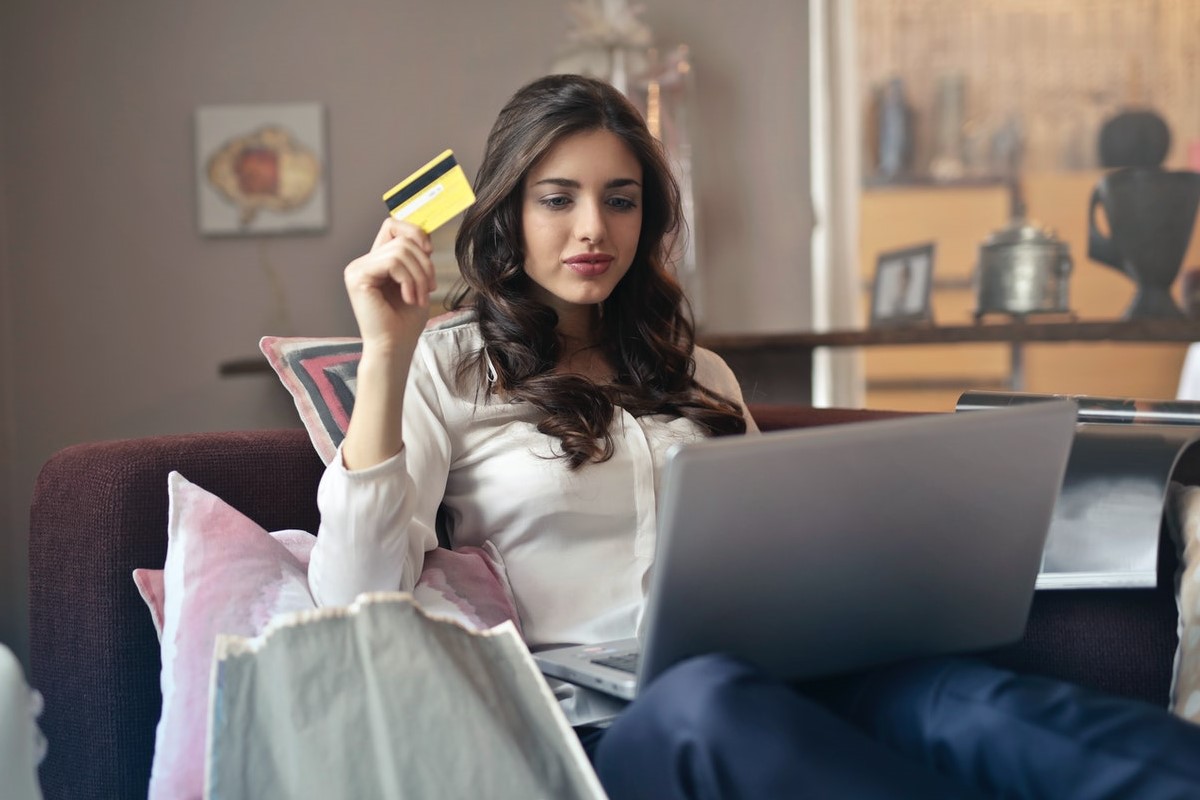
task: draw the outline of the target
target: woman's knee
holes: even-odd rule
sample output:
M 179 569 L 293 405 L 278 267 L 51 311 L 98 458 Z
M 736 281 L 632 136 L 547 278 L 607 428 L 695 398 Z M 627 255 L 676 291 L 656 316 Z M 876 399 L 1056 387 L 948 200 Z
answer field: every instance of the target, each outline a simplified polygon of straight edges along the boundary
M 721 717 L 741 685 L 758 680 L 761 673 L 750 664 L 723 654 L 708 654 L 688 659 L 673 666 L 658 676 L 640 692 L 639 697 L 622 715 L 618 722 L 630 727 L 634 724 L 641 726 L 661 727 L 675 732 L 688 731 L 693 732 L 702 731 L 709 727 L 713 716 Z
M 709 752 L 720 750 L 721 708 L 728 705 L 729 687 L 753 674 L 753 667 L 723 655 L 704 655 L 679 663 L 655 678 L 604 734 L 596 749 L 593 762 L 606 791 L 615 798 L 655 798 L 705 796 L 700 787 L 711 783 L 707 766 Z

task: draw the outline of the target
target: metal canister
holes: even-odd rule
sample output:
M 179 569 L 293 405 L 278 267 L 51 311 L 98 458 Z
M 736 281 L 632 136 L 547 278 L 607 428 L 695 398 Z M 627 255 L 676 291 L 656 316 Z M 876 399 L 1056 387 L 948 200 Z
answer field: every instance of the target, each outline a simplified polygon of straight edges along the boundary
M 1017 316 L 1038 313 L 1068 312 L 1068 290 L 1072 261 L 1067 244 L 1056 237 L 1052 230 L 1017 219 L 1007 227 L 992 234 L 980 245 L 975 277 L 977 292 L 976 319 L 988 313 L 1002 313 Z

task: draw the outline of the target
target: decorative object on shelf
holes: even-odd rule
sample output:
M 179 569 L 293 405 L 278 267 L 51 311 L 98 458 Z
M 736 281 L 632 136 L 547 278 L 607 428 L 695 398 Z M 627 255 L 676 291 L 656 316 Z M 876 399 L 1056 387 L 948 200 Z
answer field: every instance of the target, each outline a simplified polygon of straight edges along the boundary
M 910 173 L 914 147 L 914 116 L 912 108 L 907 99 L 904 82 L 901 77 L 892 77 L 877 91 L 873 113 L 874 125 L 870 126 L 876 129 L 875 152 L 876 171 L 879 178 L 885 181 L 895 181 Z
M 878 256 L 872 295 L 870 326 L 875 327 L 933 322 L 930 306 L 930 295 L 935 248 L 933 242 L 885 252 Z
M 1181 317 L 1185 315 L 1169 294 L 1190 241 L 1200 198 L 1200 173 L 1185 171 L 1172 172 L 1161 167 L 1171 145 L 1170 128 L 1160 115 L 1149 109 L 1123 111 L 1105 122 L 1098 137 L 1102 165 L 1115 169 L 1100 179 L 1091 196 L 1088 213 L 1088 258 L 1124 273 L 1138 284 L 1137 294 L 1125 314 L 1126 320 L 1141 317 Z M 1104 235 L 1097 224 L 1096 210 L 1103 206 L 1110 234 Z M 1191 295 L 1185 292 L 1185 302 L 1191 306 Z
M 940 76 L 938 80 L 934 108 L 934 151 L 929 168 L 930 175 L 937 181 L 950 181 L 961 179 L 967 171 L 964 156 L 964 135 L 966 94 L 965 79 L 961 71 Z
M 1015 115 L 1011 115 L 991 133 L 988 144 L 989 148 L 988 157 L 990 170 L 995 174 L 1011 177 L 1015 172 L 1023 154 L 1025 144 L 1021 119 Z
M 319 231 L 326 227 L 325 163 L 322 107 L 314 103 L 204 106 L 195 112 L 196 172 L 199 231 L 204 234 L 233 235 Z
M 1005 314 L 1018 319 L 1037 314 L 1070 314 L 1068 306 L 1069 282 L 1072 263 L 1067 243 L 1057 238 L 1053 230 L 1029 222 L 1022 217 L 1015 217 L 1008 226 L 990 235 L 980 246 L 976 272 L 977 294 L 976 323 L 989 313 Z
M 1098 139 L 1098 149 L 1101 166 L 1105 168 L 1140 167 L 1160 167 L 1169 152 L 1171 141 L 1170 129 L 1164 119 L 1157 113 L 1148 109 L 1127 109 L 1110 118 L 1102 125 Z
M 627 95 L 633 78 L 645 72 L 649 65 L 649 49 L 653 42 L 652 30 L 638 17 L 644 10 L 644 6 L 633 6 L 626 0 L 576 0 L 567 5 L 567 11 L 572 23 L 566 35 L 568 46 L 553 64 L 553 72 L 580 74 L 605 80 Z
M 1022 151 L 1021 140 L 1016 138 L 1007 152 L 1006 174 L 1010 197 L 1010 221 L 1005 227 L 992 233 L 980 246 L 974 277 L 977 291 L 977 304 L 974 316 L 977 323 L 988 313 L 1001 313 L 1018 319 L 1037 314 L 1069 314 L 1068 301 L 1069 276 L 1072 269 L 1072 262 L 1067 244 L 1058 238 L 1054 231 L 1028 219 L 1020 178 Z
M 1192 233 L 1200 200 L 1200 172 L 1164 170 L 1158 167 L 1127 167 L 1110 172 L 1100 179 L 1093 191 L 1088 210 L 1088 256 L 1092 260 L 1113 268 L 1131 277 L 1138 284 L 1135 298 L 1125 313 L 1125 319 L 1152 317 L 1181 318 L 1185 315 L 1171 296 L 1170 289 L 1180 270 Z M 1106 237 L 1097 225 L 1096 210 L 1101 207 L 1104 211 L 1111 234 Z

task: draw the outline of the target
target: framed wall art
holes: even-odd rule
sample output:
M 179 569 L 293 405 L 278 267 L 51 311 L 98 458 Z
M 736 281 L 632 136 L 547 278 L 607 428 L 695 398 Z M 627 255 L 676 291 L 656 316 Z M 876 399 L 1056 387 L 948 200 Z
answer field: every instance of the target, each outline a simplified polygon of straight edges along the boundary
M 203 235 L 243 235 L 311 232 L 323 231 L 327 224 L 327 165 L 325 149 L 323 106 L 316 103 L 204 105 L 195 111 L 195 167 L 196 173 L 198 228 Z
M 872 327 L 909 324 L 932 323 L 930 300 L 935 249 L 934 244 L 928 243 L 882 253 L 878 256 L 872 294 L 870 321 Z

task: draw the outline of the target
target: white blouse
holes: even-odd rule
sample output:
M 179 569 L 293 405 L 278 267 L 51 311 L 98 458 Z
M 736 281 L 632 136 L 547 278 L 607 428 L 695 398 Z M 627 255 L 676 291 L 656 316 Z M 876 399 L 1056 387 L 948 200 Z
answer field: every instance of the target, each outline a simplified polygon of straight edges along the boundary
M 313 595 L 320 605 L 345 605 L 365 591 L 412 590 L 420 573 L 425 552 L 437 546 L 436 517 L 441 505 L 451 545 L 484 547 L 501 562 L 527 643 L 534 650 L 554 644 L 596 642 L 635 636 L 641 619 L 655 546 L 656 500 L 666 454 L 673 445 L 704 437 L 690 420 L 656 415 L 636 418 L 618 406 L 611 427 L 616 451 L 610 460 L 569 470 L 565 459 L 555 457 L 559 441 L 536 430 L 540 412 L 526 404 L 489 397 L 481 384 L 463 388 L 455 378 L 459 361 L 484 347 L 478 324 L 469 316 L 454 326 L 426 331 L 419 340 L 408 380 L 403 411 L 403 450 L 391 459 L 367 469 L 350 471 L 343 466 L 340 449 L 322 478 L 318 494 L 321 523 L 308 574 Z M 721 358 L 699 347 L 695 351 L 697 382 L 744 406 L 737 380 Z M 575 725 L 596 715 L 567 702 L 563 706 Z M 747 411 L 747 428 L 757 430 Z

